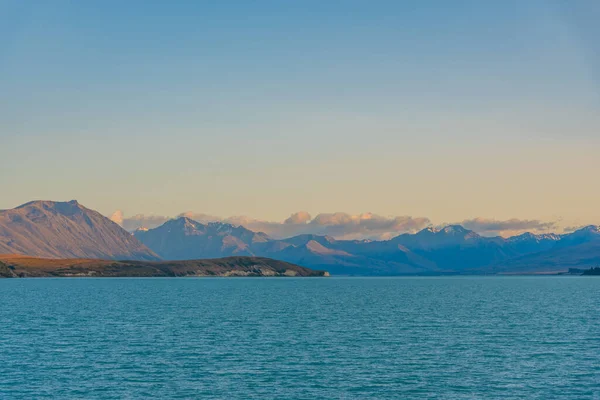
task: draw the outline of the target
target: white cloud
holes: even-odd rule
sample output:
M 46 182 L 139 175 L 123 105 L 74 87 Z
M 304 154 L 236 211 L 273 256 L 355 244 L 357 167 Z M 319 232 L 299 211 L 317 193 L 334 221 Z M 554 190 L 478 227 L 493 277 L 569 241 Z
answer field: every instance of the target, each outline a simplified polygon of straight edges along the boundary
M 387 217 L 371 213 L 355 214 L 341 212 L 317 214 L 313 219 L 307 211 L 301 211 L 292 214 L 282 222 L 261 220 L 245 216 L 235 216 L 223 218 L 207 214 L 190 212 L 181 213 L 175 217 L 186 217 L 202 223 L 214 222 L 218 221 L 242 226 L 257 232 L 263 232 L 276 239 L 286 238 L 301 234 L 307 234 L 328 235 L 338 239 L 373 239 L 386 240 L 403 233 L 413 233 L 431 225 L 431 221 L 426 217 L 394 216 Z M 457 223 L 484 236 L 511 236 L 525 232 L 546 233 L 558 227 L 556 222 L 546 222 L 538 220 L 525 220 L 517 219 L 499 220 L 484 218 L 474 218 Z M 125 217 L 121 211 L 116 211 L 110 218 L 130 232 L 141 227 L 150 229 L 160 226 L 172 217 L 139 214 L 131 217 Z
M 288 218 L 284 221 L 284 224 L 304 224 L 310 221 L 311 220 L 311 216 L 308 212 L 304 211 L 300 211 L 293 214 Z
M 108 218 L 117 224 L 122 226 L 123 224 L 123 213 L 121 210 L 117 210 Z
M 523 220 L 514 218 L 506 220 L 500 220 L 481 218 L 473 218 L 475 219 L 465 220 L 459 223 L 466 228 L 487 236 L 494 236 L 498 235 L 506 237 L 528 232 L 537 233 L 547 233 L 557 228 L 557 222 L 546 222 L 538 220 Z
M 190 212 L 181 213 L 177 217 L 186 217 L 204 223 L 219 221 L 243 226 L 251 230 L 263 232 L 274 238 L 285 238 L 301 234 L 309 234 L 328 235 L 340 239 L 362 239 L 366 238 L 379 239 L 386 239 L 402 233 L 418 231 L 429 225 L 431 221 L 427 218 L 415 218 L 408 216 L 386 217 L 370 213 L 354 215 L 342 212 L 317 214 L 313 219 L 308 212 L 300 211 L 293 214 L 282 222 L 265 221 L 244 216 L 235 216 L 222 218 L 206 214 Z M 122 212 L 116 211 L 111 218 L 129 231 L 141 228 L 151 229 L 161 225 L 172 218 L 164 216 L 146 215 L 139 214 L 132 217 L 124 217 Z
M 111 215 L 110 219 L 114 222 L 118 224 L 128 231 L 133 231 L 139 228 L 146 228 L 151 229 L 157 227 L 161 225 L 170 219 L 169 217 L 150 215 L 138 214 L 131 217 L 125 217 L 121 210 L 117 210 Z

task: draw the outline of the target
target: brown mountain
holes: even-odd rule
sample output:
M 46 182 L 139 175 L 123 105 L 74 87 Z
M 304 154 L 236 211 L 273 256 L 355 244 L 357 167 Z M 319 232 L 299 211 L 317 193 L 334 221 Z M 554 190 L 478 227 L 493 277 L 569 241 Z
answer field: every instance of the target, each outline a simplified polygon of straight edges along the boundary
M 132 235 L 110 220 L 97 212 L 84 207 L 76 201 L 63 202 L 41 201 L 34 201 L 10 210 L 0 211 L 0 253 L 16 253 L 29 256 L 51 258 L 94 258 L 148 260 L 159 260 L 158 256 L 141 243 Z
M 0 255 L 0 277 L 93 277 L 165 277 L 188 276 L 276 276 L 289 277 L 330 276 L 326 271 L 316 271 L 286 262 L 266 258 L 254 257 L 231 257 L 218 259 L 177 261 L 123 261 L 88 259 L 46 259 L 13 255 Z

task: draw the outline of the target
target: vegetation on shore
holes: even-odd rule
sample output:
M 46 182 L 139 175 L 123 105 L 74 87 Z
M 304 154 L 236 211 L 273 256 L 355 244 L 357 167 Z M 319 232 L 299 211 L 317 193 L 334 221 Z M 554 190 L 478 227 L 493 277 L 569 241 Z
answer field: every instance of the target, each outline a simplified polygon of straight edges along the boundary
M 302 277 L 317 276 L 328 276 L 327 271 L 316 271 L 293 264 L 268 258 L 254 257 L 230 257 L 217 259 L 154 262 L 142 261 L 120 261 L 89 259 L 45 259 L 15 255 L 0 255 L 0 277 L 163 277 L 196 276 L 294 276 Z
M 14 276 L 13 272 L 9 267 L 9 266 L 2 262 L 0 262 L 0 278 L 9 278 Z
M 600 276 L 600 267 L 594 267 L 583 271 L 582 275 L 591 276 Z

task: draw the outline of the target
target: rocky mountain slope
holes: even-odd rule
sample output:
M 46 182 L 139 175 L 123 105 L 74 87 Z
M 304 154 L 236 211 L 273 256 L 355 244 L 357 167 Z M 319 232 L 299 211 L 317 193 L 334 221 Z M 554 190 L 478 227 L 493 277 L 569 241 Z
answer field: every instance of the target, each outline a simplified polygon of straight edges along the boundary
M 0 211 L 0 253 L 15 253 L 38 257 L 57 258 L 97 258 L 120 259 L 157 260 L 159 257 L 122 228 L 97 212 L 84 207 L 76 201 L 63 202 L 41 201 L 34 201 L 13 209 Z

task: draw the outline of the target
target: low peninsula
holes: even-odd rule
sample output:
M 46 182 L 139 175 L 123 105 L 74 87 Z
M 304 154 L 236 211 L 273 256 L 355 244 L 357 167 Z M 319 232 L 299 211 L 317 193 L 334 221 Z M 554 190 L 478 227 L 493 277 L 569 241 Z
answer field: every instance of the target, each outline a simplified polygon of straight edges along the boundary
M 310 269 L 286 262 L 260 257 L 230 257 L 215 259 L 189 260 L 183 261 L 123 261 L 88 259 L 47 259 L 17 255 L 0 255 L 0 278 L 39 277 L 194 277 L 319 277 L 330 276 L 327 271 Z

